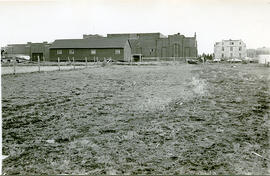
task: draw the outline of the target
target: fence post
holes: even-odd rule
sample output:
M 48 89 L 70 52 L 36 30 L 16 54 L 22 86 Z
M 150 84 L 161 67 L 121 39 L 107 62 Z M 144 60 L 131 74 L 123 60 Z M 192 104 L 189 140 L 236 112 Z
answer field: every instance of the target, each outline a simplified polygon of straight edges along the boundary
M 60 72 L 60 58 L 58 56 L 58 69 Z
M 38 56 L 37 55 L 38 59 L 38 72 L 40 72 L 40 57 Z
M 15 76 L 16 72 L 16 62 L 15 64 L 16 60 L 14 56 L 13 59 L 14 57 L 13 62 L 13 73 Z
M 85 57 L 85 65 L 87 68 L 87 57 Z
M 73 68 L 75 71 L 75 68 L 74 57 L 73 58 Z

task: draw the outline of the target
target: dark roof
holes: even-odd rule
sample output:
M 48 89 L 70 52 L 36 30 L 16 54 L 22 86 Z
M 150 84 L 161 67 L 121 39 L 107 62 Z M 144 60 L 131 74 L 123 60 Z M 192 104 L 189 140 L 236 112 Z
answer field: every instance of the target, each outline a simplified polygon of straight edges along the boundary
M 124 48 L 125 44 L 126 44 L 127 40 L 123 39 L 117 39 L 99 38 L 90 38 L 86 39 L 67 39 L 55 40 L 52 44 L 50 48 L 52 49 L 63 48 Z

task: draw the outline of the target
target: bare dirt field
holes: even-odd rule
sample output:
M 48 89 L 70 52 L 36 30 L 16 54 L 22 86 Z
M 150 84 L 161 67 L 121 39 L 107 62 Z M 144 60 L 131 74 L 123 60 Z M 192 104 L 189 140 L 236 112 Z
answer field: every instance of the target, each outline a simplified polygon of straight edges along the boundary
M 270 124 L 269 117 L 270 93 L 269 86 L 270 80 L 269 75 L 270 69 L 256 64 L 218 64 L 198 65 L 176 64 L 177 65 L 143 66 L 123 66 L 115 65 L 78 70 L 20 74 L 2 76 L 2 107 L 3 129 L 3 154 L 9 156 L 3 162 L 3 173 L 10 174 L 160 174 L 270 174 L 269 131 Z

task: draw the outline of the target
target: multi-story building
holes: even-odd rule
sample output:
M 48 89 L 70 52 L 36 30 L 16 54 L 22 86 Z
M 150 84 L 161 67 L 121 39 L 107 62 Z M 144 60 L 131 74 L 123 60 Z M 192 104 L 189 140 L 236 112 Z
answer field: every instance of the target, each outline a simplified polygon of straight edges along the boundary
M 180 33 L 172 35 L 168 35 L 168 37 L 160 33 L 127 33 L 123 34 L 108 34 L 107 37 L 110 38 L 119 38 L 128 40 L 129 39 L 132 43 L 132 54 L 133 56 L 138 55 L 142 55 L 145 59 L 150 58 L 158 58 L 156 57 L 162 58 L 175 57 L 180 58 L 197 57 L 197 47 L 196 32 L 194 36 L 195 37 L 185 37 L 185 36 L 180 34 Z
M 231 40 L 223 40 L 220 42 L 216 42 L 214 46 L 214 55 L 215 59 L 226 60 L 235 58 L 239 59 L 243 59 L 247 56 L 246 45 L 242 40 L 233 40 L 229 39 Z

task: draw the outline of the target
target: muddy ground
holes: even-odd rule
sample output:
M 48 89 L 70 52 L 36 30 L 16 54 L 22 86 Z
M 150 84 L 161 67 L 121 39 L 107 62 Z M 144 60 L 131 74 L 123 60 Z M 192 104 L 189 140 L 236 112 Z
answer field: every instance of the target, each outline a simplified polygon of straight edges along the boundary
M 2 107 L 3 129 L 3 154 L 10 156 L 3 161 L 3 173 L 10 174 L 157 174 L 269 174 L 270 155 L 269 150 L 269 110 L 270 100 L 269 81 L 269 68 L 253 64 L 221 64 L 197 65 L 177 64 L 158 66 L 122 66 L 116 65 L 78 70 L 55 72 L 32 73 L 2 76 Z

